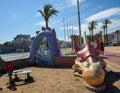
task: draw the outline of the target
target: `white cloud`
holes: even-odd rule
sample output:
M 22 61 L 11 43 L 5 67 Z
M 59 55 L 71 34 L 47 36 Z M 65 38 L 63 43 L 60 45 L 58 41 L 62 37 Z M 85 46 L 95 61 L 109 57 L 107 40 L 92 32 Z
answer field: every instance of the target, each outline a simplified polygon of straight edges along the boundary
M 88 24 L 86 23 L 85 23 L 81 25 L 81 33 L 83 37 L 84 32 L 86 32 L 86 34 L 89 34 L 88 28 Z
M 57 5 L 58 6 L 60 7 L 57 7 L 61 10 L 65 9 L 66 8 L 72 7 L 73 6 L 77 6 L 77 0 L 67 0 L 67 3 L 64 7 L 62 3 Z M 79 0 L 80 3 L 84 1 L 85 0 Z
M 88 22 L 95 20 L 100 20 L 101 19 L 110 17 L 116 15 L 120 15 L 120 8 L 112 8 L 105 10 L 90 16 L 91 17 L 89 17 L 85 20 Z
M 61 20 L 56 19 L 58 20 L 52 19 L 49 20 L 49 25 L 55 27 L 57 25 L 61 24 Z
M 41 15 L 38 11 L 35 16 L 37 16 L 35 17 L 41 16 Z
M 54 27 L 62 22 L 59 20 L 50 20 L 48 24 L 50 27 Z M 41 21 L 36 23 L 35 22 L 35 26 L 45 26 L 45 21 Z
M 42 21 L 35 24 L 37 26 L 45 26 L 45 23 L 46 22 Z
M 68 28 L 68 30 L 73 28 L 73 30 L 78 30 L 78 26 L 67 26 L 69 27 L 65 26 L 65 28 L 63 27 L 60 28 L 60 30 L 65 30 L 63 29 L 67 30 Z
M 82 24 L 81 27 L 81 34 L 82 36 L 84 32 L 89 30 L 87 29 L 88 27 L 86 23 L 84 24 Z M 73 31 L 73 33 L 79 35 L 79 27 L 74 25 L 73 26 L 74 33 Z M 66 28 L 65 26 L 65 31 L 67 31 L 67 26 Z M 72 28 L 72 26 L 68 27 L 68 29 L 71 28 Z M 61 29 L 62 30 L 64 30 L 63 26 Z
M 56 6 L 58 7 L 57 10 L 62 11 L 67 8 L 71 7 L 71 5 L 69 4 L 63 5 L 63 3 L 58 4 Z
M 120 19 L 112 19 L 111 22 L 112 22 L 108 27 L 109 32 L 114 32 L 112 31 L 120 30 Z
M 87 23 L 83 23 L 82 25 L 81 23 L 81 34 L 83 37 L 84 33 L 85 31 L 87 35 L 89 34 L 88 25 Z M 77 31 L 77 35 L 79 35 L 79 27 L 77 26 L 73 26 L 74 30 Z

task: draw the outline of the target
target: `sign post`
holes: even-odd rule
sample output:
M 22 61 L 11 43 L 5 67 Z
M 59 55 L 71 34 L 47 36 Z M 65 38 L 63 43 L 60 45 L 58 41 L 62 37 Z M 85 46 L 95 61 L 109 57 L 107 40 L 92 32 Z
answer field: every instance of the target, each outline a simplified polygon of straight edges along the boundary
M 14 66 L 13 62 L 10 61 L 6 63 L 6 69 L 8 73 L 13 73 L 14 67 Z
M 12 74 L 14 69 L 14 65 L 13 62 L 9 61 L 6 63 L 6 70 L 8 74 L 9 78 L 9 82 L 10 86 L 9 85 L 10 89 L 14 89 L 14 84 L 15 84 L 12 80 Z

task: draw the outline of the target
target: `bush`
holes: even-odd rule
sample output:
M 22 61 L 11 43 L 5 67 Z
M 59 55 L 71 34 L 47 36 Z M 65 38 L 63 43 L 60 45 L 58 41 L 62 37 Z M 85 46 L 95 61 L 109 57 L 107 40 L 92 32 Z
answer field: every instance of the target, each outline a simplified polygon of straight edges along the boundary
M 76 53 L 75 52 L 71 52 L 67 54 L 65 55 L 76 55 Z

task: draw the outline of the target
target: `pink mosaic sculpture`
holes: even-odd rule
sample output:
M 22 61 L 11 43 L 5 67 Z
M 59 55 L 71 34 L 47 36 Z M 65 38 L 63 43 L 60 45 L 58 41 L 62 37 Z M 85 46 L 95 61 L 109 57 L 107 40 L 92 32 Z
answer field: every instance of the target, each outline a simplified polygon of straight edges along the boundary
M 78 46 L 78 39 L 75 39 L 74 46 L 75 51 L 77 55 L 77 57 L 75 61 L 75 64 L 71 67 L 73 68 L 75 73 L 77 72 L 78 74 L 82 74 L 81 75 L 85 81 L 86 83 L 87 84 L 91 86 L 95 86 L 94 87 L 102 85 L 104 82 L 105 77 L 105 73 L 104 69 L 106 66 L 105 62 L 101 59 L 100 54 L 100 41 L 98 37 L 96 36 L 95 35 L 96 42 L 96 46 L 91 45 L 90 43 L 86 41 L 84 44 L 83 48 L 80 49 Z

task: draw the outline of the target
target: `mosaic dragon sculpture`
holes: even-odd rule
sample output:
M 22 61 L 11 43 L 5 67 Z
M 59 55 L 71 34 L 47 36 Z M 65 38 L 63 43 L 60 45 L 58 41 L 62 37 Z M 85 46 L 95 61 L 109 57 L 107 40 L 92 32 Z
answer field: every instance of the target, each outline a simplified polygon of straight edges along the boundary
M 75 59 L 75 63 L 72 67 L 74 70 L 74 74 L 77 73 L 82 77 L 83 77 L 83 78 L 85 82 L 85 84 L 95 87 L 97 86 L 101 86 L 104 82 L 105 78 L 105 70 L 104 70 L 106 66 L 106 64 L 102 58 L 101 56 L 100 58 L 100 49 L 101 47 L 99 38 L 96 36 L 95 35 L 96 43 L 96 47 L 90 44 L 90 42 L 86 41 L 85 40 L 83 48 L 80 49 L 78 46 L 78 39 L 76 38 L 74 42 L 74 48 L 77 55 L 77 58 Z

